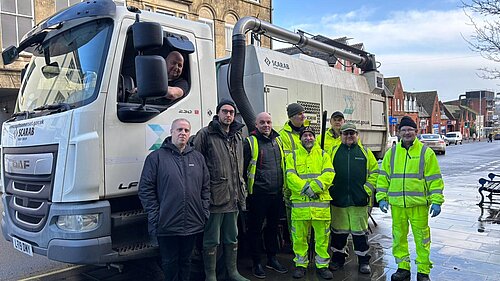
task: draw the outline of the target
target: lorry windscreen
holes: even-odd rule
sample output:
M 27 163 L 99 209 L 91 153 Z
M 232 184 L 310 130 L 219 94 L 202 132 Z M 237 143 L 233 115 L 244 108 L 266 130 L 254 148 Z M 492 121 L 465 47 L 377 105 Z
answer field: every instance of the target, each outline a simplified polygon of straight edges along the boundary
M 96 99 L 101 81 L 113 26 L 112 19 L 99 19 L 79 25 L 49 38 L 35 48 L 32 60 L 27 70 L 16 107 L 17 112 L 30 112 L 38 108 L 43 108 L 47 105 L 68 104 L 72 109 L 88 104 Z

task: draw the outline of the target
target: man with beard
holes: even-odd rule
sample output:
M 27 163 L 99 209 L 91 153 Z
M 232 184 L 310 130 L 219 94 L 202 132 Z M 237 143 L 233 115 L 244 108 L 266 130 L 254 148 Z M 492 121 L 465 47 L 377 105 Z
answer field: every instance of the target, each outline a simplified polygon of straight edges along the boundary
M 226 267 L 230 279 L 236 281 L 249 281 L 240 275 L 237 269 L 237 254 L 238 244 L 237 237 L 238 233 L 237 224 L 238 213 L 239 209 L 245 210 L 246 189 L 243 177 L 243 144 L 240 130 L 245 126 L 235 120 L 236 106 L 231 100 L 222 100 L 217 106 L 216 111 L 217 113 L 207 127 L 202 128 L 195 137 L 194 142 L 195 148 L 204 155 L 210 174 L 210 216 L 205 228 L 203 240 L 203 256 L 206 281 L 216 281 L 216 258 L 217 249 L 222 239 Z
M 166 138 L 160 149 L 149 154 L 145 161 L 138 189 L 138 196 L 148 216 L 149 228 L 151 234 L 157 237 L 165 280 L 177 280 L 188 281 L 190 270 L 190 256 L 194 246 L 196 234 L 200 233 L 204 230 L 204 225 L 209 216 L 209 173 L 203 156 L 193 148 L 187 145 L 191 128 L 189 121 L 185 119 L 175 119 L 171 127 L 171 137 Z
M 334 173 L 331 161 L 329 155 L 322 150 L 319 145 L 315 145 L 315 134 L 311 127 L 305 127 L 300 134 L 301 145 L 286 157 L 286 175 L 287 185 L 291 192 L 291 213 L 293 248 L 295 255 L 294 261 L 296 267 L 292 277 L 298 279 L 304 277 L 308 263 L 308 239 L 311 227 L 314 229 L 315 245 L 315 249 L 316 255 L 315 260 L 317 271 L 321 278 L 326 279 L 332 279 L 333 275 L 328 268 L 330 255 L 329 257 L 328 248 L 330 233 L 330 200 L 332 199 L 329 192 L 329 188 L 334 177 Z

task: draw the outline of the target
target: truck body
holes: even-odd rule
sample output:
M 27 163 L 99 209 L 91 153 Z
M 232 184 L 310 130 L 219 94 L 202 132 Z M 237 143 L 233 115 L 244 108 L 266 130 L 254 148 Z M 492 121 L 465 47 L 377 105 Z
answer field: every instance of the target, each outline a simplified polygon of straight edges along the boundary
M 221 74 L 229 68 L 222 64 L 217 76 L 212 35 L 208 25 L 164 15 L 115 6 L 111 0 L 80 2 L 52 16 L 32 29 L 24 38 L 19 47 L 8 47 L 2 54 L 4 63 L 12 62 L 21 50 L 27 50 L 34 55 L 25 71 L 14 114 L 2 127 L 2 202 L 4 206 L 1 227 L 4 238 L 13 242 L 13 247 L 29 255 L 39 254 L 58 261 L 80 264 L 103 264 L 153 255 L 158 251 L 147 233 L 147 220 L 137 195 L 138 182 L 144 161 L 148 154 L 159 147 L 169 132 L 171 122 L 180 117 L 190 121 L 193 135 L 212 120 L 218 99 L 230 94 L 249 127 L 253 127 L 251 110 L 272 112 L 276 126 L 282 126 L 286 119 L 286 104 L 298 101 L 305 106 L 309 118 L 316 127 L 320 125 L 319 113 L 323 110 L 341 110 L 345 107 L 352 111 L 345 117 L 356 122 L 362 131 L 363 141 L 376 151 L 384 146 L 387 129 L 385 99 L 379 94 L 381 76 L 376 70 L 368 71 L 362 76 L 333 69 L 321 62 L 310 58 L 295 58 L 277 52 L 256 47 L 247 47 L 247 59 L 234 49 L 230 73 Z M 169 103 L 154 97 L 156 85 L 167 84 L 163 58 L 172 50 L 180 51 L 184 57 L 183 78 L 189 82 L 189 92 L 181 99 Z M 240 91 L 238 81 L 247 88 L 247 103 L 233 93 Z M 227 75 L 231 78 L 231 89 L 220 85 L 218 95 L 216 77 L 227 83 Z M 273 64 L 279 60 L 278 69 L 267 66 L 266 57 Z M 159 35 L 148 34 L 159 25 Z M 245 24 L 258 22 L 244 18 Z M 240 32 L 235 38 L 244 38 L 244 32 Z M 151 41 L 159 36 L 161 43 Z M 233 47 L 239 43 L 233 39 Z

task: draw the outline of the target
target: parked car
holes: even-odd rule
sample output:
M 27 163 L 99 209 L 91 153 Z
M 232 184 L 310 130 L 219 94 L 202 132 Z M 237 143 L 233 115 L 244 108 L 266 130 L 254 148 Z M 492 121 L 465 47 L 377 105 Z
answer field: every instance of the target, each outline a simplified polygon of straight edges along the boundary
M 500 140 L 500 133 L 498 133 L 494 135 L 494 140 Z
M 440 136 L 443 140 L 444 141 L 446 146 L 450 145 L 449 144 L 449 141 L 446 137 L 445 135 L 440 135 Z
M 444 155 L 446 151 L 446 146 L 445 142 L 442 137 L 438 134 L 422 134 L 420 135 L 419 136 L 419 140 L 430 148 L 436 152 L 436 154 L 440 154 Z
M 462 136 L 461 132 L 450 132 L 445 135 L 447 140 L 449 141 L 449 144 L 453 144 L 452 143 L 456 145 L 459 143 L 462 144 Z

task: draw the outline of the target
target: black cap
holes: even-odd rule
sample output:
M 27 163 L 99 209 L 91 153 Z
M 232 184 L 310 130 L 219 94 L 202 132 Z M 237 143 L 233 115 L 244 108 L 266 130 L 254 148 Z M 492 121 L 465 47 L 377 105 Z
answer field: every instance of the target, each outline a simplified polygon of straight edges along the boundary
M 235 103 L 231 100 L 227 99 L 222 99 L 219 103 L 216 108 L 216 114 L 218 114 L 222 106 L 227 105 L 229 105 L 233 107 L 236 112 L 236 107 Z
M 308 126 L 304 127 L 300 130 L 300 139 L 305 132 L 309 132 L 313 134 L 315 137 L 315 133 L 312 127 Z
M 417 126 L 415 122 L 408 116 L 403 116 L 398 127 L 398 129 L 400 129 L 404 126 L 409 126 L 415 128 L 413 129 L 417 129 Z
M 342 117 L 344 120 L 345 118 L 342 112 L 340 111 L 334 111 L 336 112 L 332 113 L 331 118 L 332 119 L 335 117 Z

